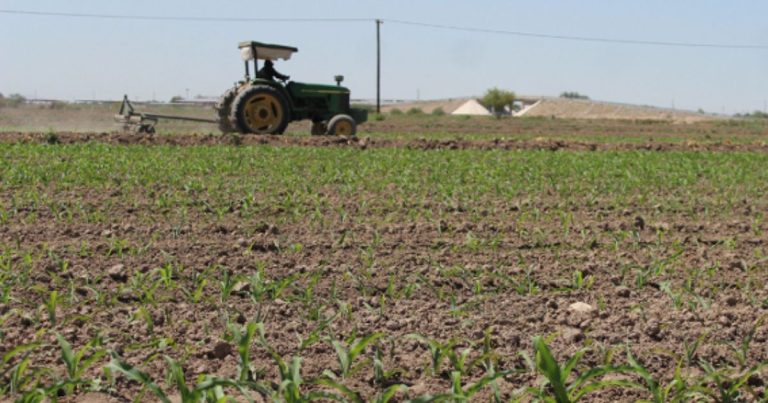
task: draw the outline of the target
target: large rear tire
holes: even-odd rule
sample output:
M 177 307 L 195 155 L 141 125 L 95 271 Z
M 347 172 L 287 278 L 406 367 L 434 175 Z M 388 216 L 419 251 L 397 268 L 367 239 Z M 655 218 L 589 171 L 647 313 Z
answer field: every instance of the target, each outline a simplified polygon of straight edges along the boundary
M 214 108 L 217 113 L 219 121 L 218 125 L 221 132 L 225 134 L 236 131 L 234 127 L 231 124 L 229 120 L 233 101 L 237 95 L 237 88 L 230 88 L 220 97 Z
M 329 122 L 328 125 L 328 129 L 327 133 L 330 135 L 349 136 L 356 136 L 356 129 L 357 125 L 355 120 L 351 116 L 344 114 L 334 116 Z
M 232 104 L 229 119 L 230 124 L 240 133 L 269 134 L 282 134 L 290 121 L 288 104 L 282 93 L 272 87 L 264 85 L 256 85 L 241 91 L 235 98 Z

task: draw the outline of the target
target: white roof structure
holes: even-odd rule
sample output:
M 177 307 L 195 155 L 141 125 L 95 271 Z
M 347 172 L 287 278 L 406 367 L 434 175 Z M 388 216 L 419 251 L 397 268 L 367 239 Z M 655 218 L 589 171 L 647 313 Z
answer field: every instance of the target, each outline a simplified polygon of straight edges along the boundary
M 241 53 L 241 58 L 245 61 L 253 60 L 254 58 L 262 60 L 276 60 L 278 59 L 289 60 L 293 53 L 298 52 L 297 48 L 288 46 L 262 43 L 253 41 L 239 42 L 239 46 Z
M 453 110 L 452 115 L 463 115 L 486 116 L 490 116 L 491 114 L 488 110 L 475 99 L 471 99 L 466 102 L 460 106 L 454 111 Z

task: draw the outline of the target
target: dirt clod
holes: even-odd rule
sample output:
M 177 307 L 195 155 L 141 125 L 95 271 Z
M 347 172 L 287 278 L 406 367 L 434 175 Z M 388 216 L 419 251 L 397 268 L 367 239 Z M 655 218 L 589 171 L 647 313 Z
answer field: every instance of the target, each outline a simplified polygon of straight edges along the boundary
M 622 298 L 626 298 L 630 297 L 631 293 L 631 291 L 628 287 L 622 286 L 620 286 L 616 288 L 616 295 Z
M 572 303 L 568 308 L 569 311 L 574 313 L 583 314 L 587 314 L 592 313 L 595 309 L 594 307 L 588 304 L 579 301 L 579 302 Z
M 743 271 L 747 269 L 747 265 L 745 261 L 743 259 L 739 259 L 731 262 L 729 266 L 732 269 L 742 270 Z
M 218 341 L 209 355 L 214 358 L 221 360 L 232 354 L 233 350 L 231 344 L 221 341 L 219 343 Z
M 116 264 L 108 269 L 107 273 L 112 280 L 119 282 L 125 282 L 128 277 L 126 270 L 125 265 L 121 264 Z

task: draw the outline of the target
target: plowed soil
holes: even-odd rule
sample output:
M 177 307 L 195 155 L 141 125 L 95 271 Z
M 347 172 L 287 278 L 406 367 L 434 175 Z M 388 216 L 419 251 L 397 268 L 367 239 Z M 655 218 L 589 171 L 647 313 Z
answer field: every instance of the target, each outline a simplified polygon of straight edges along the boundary
M 497 381 L 503 399 L 543 379 L 526 365 L 533 336 L 548 336 L 553 350 L 563 360 L 581 348 L 589 349 L 578 368 L 624 361 L 628 349 L 659 379 L 669 381 L 679 365 L 686 376 L 702 376 L 702 360 L 720 368 L 745 368 L 768 360 L 768 325 L 762 320 L 768 312 L 768 226 L 764 221 L 768 198 L 759 195 L 765 184 L 739 195 L 746 185 L 713 184 L 705 152 L 701 154 L 702 170 L 685 171 L 686 184 L 680 192 L 663 184 L 639 189 L 617 203 L 609 193 L 595 198 L 560 193 L 570 178 L 552 178 L 552 186 L 535 195 L 491 196 L 423 200 L 411 198 L 393 183 L 376 191 L 341 192 L 347 170 L 308 200 L 291 200 L 293 189 L 254 188 L 250 200 L 228 188 L 253 172 L 227 178 L 224 187 L 158 182 L 127 190 L 121 185 L 130 175 L 97 180 L 98 184 L 64 186 L 67 182 L 53 170 L 45 181 L 0 186 L 3 210 L 13 212 L 0 225 L 4 278 L 27 276 L 24 289 L 12 281 L 11 298 L 0 306 L 3 322 L 0 357 L 17 346 L 36 341 L 41 345 L 25 354 L 34 368 L 51 368 L 59 377 L 65 374 L 52 328 L 78 349 L 98 335 L 107 348 L 143 370 L 163 386 L 167 368 L 163 353 L 180 360 L 190 383 L 203 373 L 235 378 L 238 364 L 237 346 L 225 337 L 228 324 L 264 323 L 268 342 L 284 357 L 301 357 L 303 379 L 314 380 L 328 370 L 368 401 L 386 386 L 400 382 L 410 388 L 400 399 L 450 391 L 450 361 L 433 375 L 427 347 L 408 335 L 417 334 L 443 342 L 455 341 L 456 352 L 471 346 L 473 359 L 481 356 L 486 330 L 490 335 L 496 368 L 515 370 Z M 441 150 L 437 160 L 451 160 L 453 150 L 474 151 L 480 160 L 487 150 L 730 152 L 766 153 L 765 144 L 632 143 L 543 140 L 427 140 L 277 136 L 145 135 L 101 133 L 2 133 L 1 143 L 105 144 L 197 147 L 230 145 L 296 147 L 371 149 Z M 343 378 L 330 340 L 379 333 L 384 336 L 356 359 L 361 369 Z M 279 384 L 277 369 L 267 351 L 254 342 L 251 349 L 255 377 L 268 384 Z M 136 397 L 141 387 L 121 376 L 95 399 L 127 401 Z M 586 397 L 588 401 L 628 401 L 651 398 L 645 390 L 609 389 Z M 46 160 L 3 148 L 6 174 L 27 164 L 47 164 Z M 285 288 L 256 301 L 249 280 L 258 272 L 273 286 L 285 279 Z M 54 289 L 63 301 L 55 310 L 56 324 L 50 323 L 45 304 Z M 389 374 L 381 384 L 375 379 L 372 363 L 376 350 Z M 63 161 L 84 159 L 62 147 L 49 158 Z M 757 395 L 763 394 L 765 378 L 760 372 L 748 381 Z M 463 375 L 466 382 L 479 379 L 485 371 L 479 363 Z M 85 372 L 85 377 L 100 378 L 107 356 Z M 237 279 L 229 297 L 221 296 L 224 278 Z M 286 204 L 267 206 L 268 195 L 281 195 Z M 248 203 L 262 207 L 255 216 L 243 217 Z M 493 392 L 489 386 L 471 400 L 487 401 Z M 317 328 L 321 338 L 301 348 Z M 29 195 L 33 190 L 45 196 L 37 205 Z M 588 311 L 576 313 L 572 304 L 589 304 Z M 2 369 L 6 371 L 22 357 L 12 356 Z M 172 192 L 188 195 L 184 202 L 173 201 Z M 744 340 L 750 341 L 742 358 L 737 352 Z M 736 193 L 725 201 L 721 187 Z M 290 215 L 294 204 L 303 208 L 298 216 Z M 173 267 L 164 284 L 162 268 Z M 4 372 L 0 379 L 9 382 L 10 372 Z
M 539 138 L 529 140 L 519 139 L 432 139 L 426 138 L 404 139 L 374 138 L 369 137 L 299 136 L 218 135 L 204 134 L 155 135 L 128 133 L 56 133 L 54 137 L 46 133 L 25 133 L 9 132 L 0 134 L 0 142 L 13 143 L 46 143 L 52 141 L 63 144 L 101 143 L 125 145 L 162 145 L 185 146 L 242 145 L 255 145 L 317 147 L 388 148 L 405 148 L 419 150 L 540 150 L 607 151 L 631 151 L 635 150 L 658 151 L 713 151 L 717 152 L 732 151 L 768 152 L 768 143 L 762 142 L 737 143 L 725 142 L 699 142 L 692 140 L 681 142 L 622 142 L 618 141 L 604 142 Z

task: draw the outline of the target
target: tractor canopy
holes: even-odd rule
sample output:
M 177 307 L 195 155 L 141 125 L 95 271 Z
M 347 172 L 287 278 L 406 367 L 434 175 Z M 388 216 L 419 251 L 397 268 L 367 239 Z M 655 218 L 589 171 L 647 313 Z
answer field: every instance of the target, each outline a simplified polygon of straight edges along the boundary
M 298 52 L 298 49 L 294 47 L 272 44 L 261 43 L 254 41 L 245 41 L 239 43 L 239 48 L 241 52 L 241 58 L 245 61 L 256 59 L 263 60 L 269 59 L 274 60 L 280 59 L 289 60 L 293 53 Z

